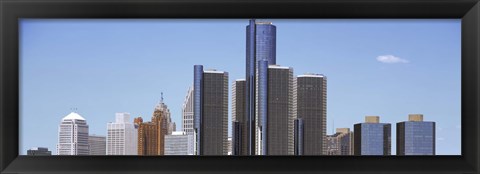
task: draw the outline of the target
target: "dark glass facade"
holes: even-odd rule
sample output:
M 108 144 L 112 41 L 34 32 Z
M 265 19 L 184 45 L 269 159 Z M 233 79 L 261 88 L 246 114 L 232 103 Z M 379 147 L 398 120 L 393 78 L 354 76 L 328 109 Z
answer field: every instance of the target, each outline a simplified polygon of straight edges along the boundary
M 48 150 L 48 148 L 44 148 L 40 147 L 39 148 L 27 150 L 27 155 L 34 156 L 49 156 L 51 155 L 51 151 Z
M 397 123 L 397 152 L 396 150 L 397 155 L 435 155 L 435 122 L 413 121 L 408 121 L 404 122 Z
M 233 120 L 237 127 L 233 126 L 233 134 L 232 141 L 234 141 L 232 148 L 237 150 L 232 151 L 233 155 L 247 155 L 247 141 L 247 137 L 245 131 L 248 128 L 246 123 L 245 104 L 246 104 L 245 99 L 245 89 L 246 85 L 245 80 L 236 80 L 233 85 L 232 89 L 232 114 Z
M 354 125 L 354 155 L 391 155 L 391 125 L 387 123 L 360 123 Z
M 202 155 L 201 146 L 201 131 L 203 107 L 203 76 L 203 66 L 201 65 L 195 65 L 194 68 L 194 120 L 195 142 L 195 154 L 198 155 Z
M 267 155 L 294 155 L 294 135 L 293 98 L 293 69 L 287 67 L 269 66 L 268 71 L 268 104 L 267 113 L 268 117 L 267 122 Z
M 213 71 L 204 71 L 202 65 L 195 65 L 194 68 L 194 115 L 195 141 L 195 155 L 227 155 L 228 151 L 227 135 L 228 133 L 228 73 L 226 72 L 211 70 Z
M 302 75 L 297 77 L 297 85 L 296 89 L 297 101 L 297 117 L 304 119 L 304 144 L 303 142 L 304 155 L 325 155 L 324 149 L 326 145 L 326 77 L 322 75 Z
M 201 151 L 201 155 L 227 155 L 228 151 L 227 137 L 228 131 L 228 73 L 219 71 L 203 71 L 202 102 L 202 106 L 201 123 L 200 127 L 201 131 L 200 137 Z
M 238 121 L 233 121 L 232 124 L 232 135 L 233 133 L 232 140 L 232 155 L 244 155 L 246 154 L 242 154 L 242 148 L 241 150 L 242 144 L 242 126 L 240 122 Z
M 303 134 L 304 130 L 304 126 L 303 119 L 299 118 L 297 119 L 295 119 L 294 126 L 294 135 L 295 151 L 295 155 L 303 155 L 303 146 L 304 138 L 303 140 L 304 135 Z

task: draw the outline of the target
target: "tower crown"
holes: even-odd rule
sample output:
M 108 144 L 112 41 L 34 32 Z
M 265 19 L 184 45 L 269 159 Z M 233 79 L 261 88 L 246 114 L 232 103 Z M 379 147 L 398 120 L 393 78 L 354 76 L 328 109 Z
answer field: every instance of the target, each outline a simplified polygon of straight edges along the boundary
M 71 112 L 71 113 L 64 117 L 62 120 L 85 120 L 82 116 L 75 112 Z

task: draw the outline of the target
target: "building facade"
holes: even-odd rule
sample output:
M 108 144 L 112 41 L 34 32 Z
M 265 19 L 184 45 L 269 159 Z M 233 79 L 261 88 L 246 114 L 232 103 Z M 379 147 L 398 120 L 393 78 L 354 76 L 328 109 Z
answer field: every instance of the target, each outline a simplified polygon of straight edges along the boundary
M 271 155 L 294 155 L 294 121 L 295 117 L 294 106 L 294 101 L 293 68 L 276 65 L 269 65 L 268 72 L 267 102 L 266 134 L 264 132 L 265 137 L 260 137 L 266 140 L 266 146 L 267 148 L 265 152 L 260 151 L 260 154 Z
M 304 122 L 304 130 L 303 155 L 322 155 L 326 154 L 324 151 L 326 144 L 326 125 L 327 81 L 326 76 L 318 74 L 306 74 L 297 76 L 295 92 L 296 96 L 296 114 L 298 118 L 302 118 Z
M 340 155 L 338 154 L 340 147 L 339 149 L 339 144 L 337 136 L 337 134 L 332 134 L 334 135 L 327 135 L 325 140 L 326 140 L 326 151 L 325 155 Z
M 89 135 L 88 139 L 89 145 L 89 151 L 90 149 L 89 155 L 106 155 L 106 138 L 105 136 L 95 135 Z
M 246 86 L 245 79 L 238 79 L 233 82 L 232 88 L 232 122 L 233 120 L 232 127 L 232 155 L 248 155 L 247 146 L 248 148 L 247 141 L 247 137 L 245 131 L 248 128 L 246 123 L 245 104 L 245 88 Z
M 266 88 L 257 91 L 257 86 L 266 87 L 267 70 L 267 66 L 258 66 L 259 62 L 263 64 L 272 65 L 276 64 L 276 27 L 269 22 L 256 22 L 253 18 L 246 28 L 246 38 L 247 42 L 246 53 L 246 64 L 245 109 L 245 127 L 244 131 L 247 141 L 247 155 L 253 155 L 257 154 L 262 155 L 266 155 L 266 150 L 261 150 L 267 148 L 266 138 L 263 138 L 264 141 L 260 141 L 261 135 L 257 132 L 261 129 L 266 129 L 266 122 L 257 121 L 262 117 L 266 117 L 266 112 L 261 112 L 267 109 L 264 103 L 267 93 Z M 258 101 L 265 107 L 258 108 Z M 264 79 L 259 81 L 258 82 L 257 78 Z M 262 116 L 257 115 L 259 111 Z M 266 73 L 260 73 L 259 71 L 262 71 Z M 263 127 L 258 126 L 263 124 Z
M 49 148 L 43 147 L 35 147 L 33 148 L 32 148 L 28 150 L 27 151 L 27 155 L 32 156 L 48 156 L 53 155 L 50 153 L 52 152 L 47 149 Z
M 326 140 L 326 155 L 353 155 L 353 132 L 351 132 L 349 128 L 337 128 L 335 134 L 331 135 L 327 135 Z
M 130 122 L 130 113 L 116 113 L 115 118 L 115 122 L 107 123 L 107 128 L 106 151 L 106 155 L 137 155 L 138 149 L 137 151 L 138 145 L 137 147 L 138 139 L 138 134 L 137 130 L 132 122 Z
M 182 131 L 189 135 L 193 135 L 194 133 L 193 112 L 194 114 L 193 107 L 193 86 L 191 86 L 188 90 L 184 102 L 182 106 Z
M 138 138 L 137 145 L 137 154 L 140 155 L 160 155 L 158 141 L 159 130 L 157 124 L 153 122 L 143 122 L 143 120 L 140 116 L 135 119 L 139 121 L 135 122 L 137 123 Z
M 294 155 L 303 155 L 303 150 L 304 144 L 303 146 L 304 138 L 304 126 L 303 119 L 299 118 L 296 118 L 294 122 L 294 145 L 295 149 L 294 151 Z
M 197 151 L 196 155 L 227 155 L 228 147 L 227 139 L 228 129 L 228 73 L 226 72 L 214 70 L 208 70 L 204 71 L 202 65 L 194 65 L 194 119 Z
M 396 155 L 435 155 L 435 122 L 423 121 L 423 114 L 409 114 L 409 120 L 407 121 L 397 123 L 396 138 L 397 138 L 396 145 Z
M 58 134 L 57 155 L 89 155 L 90 152 L 88 142 L 89 128 L 85 119 L 76 112 L 72 112 L 66 116 L 62 119 L 58 129 Z
M 380 123 L 379 116 L 367 116 L 365 119 L 365 123 L 359 123 L 354 125 L 354 155 L 391 155 L 391 124 L 387 123 Z
M 182 131 L 175 131 L 170 135 L 165 135 L 165 155 L 194 155 L 194 148 L 193 135 Z
M 171 121 L 170 112 L 167 106 L 163 100 L 163 92 L 161 101 L 155 106 L 154 110 L 153 115 L 150 122 L 143 122 L 143 120 L 140 116 L 134 119 L 135 127 L 138 127 L 138 131 L 137 138 L 138 139 L 137 150 L 138 155 L 164 155 L 165 146 L 165 135 L 169 135 L 173 130 L 173 125 Z

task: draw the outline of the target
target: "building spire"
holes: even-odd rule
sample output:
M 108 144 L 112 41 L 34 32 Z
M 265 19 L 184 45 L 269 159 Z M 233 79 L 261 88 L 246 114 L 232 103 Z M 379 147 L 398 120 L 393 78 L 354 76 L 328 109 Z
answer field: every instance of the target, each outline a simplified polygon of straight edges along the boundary
M 161 103 L 164 103 L 163 92 L 161 92 Z

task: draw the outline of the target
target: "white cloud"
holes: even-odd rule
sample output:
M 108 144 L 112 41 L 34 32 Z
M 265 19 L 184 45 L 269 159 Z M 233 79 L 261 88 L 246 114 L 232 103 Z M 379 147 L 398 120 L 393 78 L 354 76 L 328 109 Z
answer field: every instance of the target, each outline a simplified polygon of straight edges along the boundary
M 397 63 L 409 63 L 409 61 L 405 59 L 400 58 L 392 55 L 381 55 L 381 56 L 376 57 L 377 61 L 384 63 L 392 64 Z

